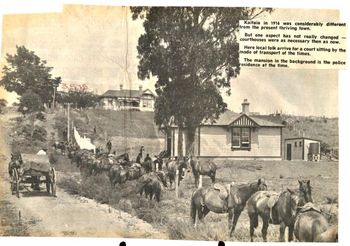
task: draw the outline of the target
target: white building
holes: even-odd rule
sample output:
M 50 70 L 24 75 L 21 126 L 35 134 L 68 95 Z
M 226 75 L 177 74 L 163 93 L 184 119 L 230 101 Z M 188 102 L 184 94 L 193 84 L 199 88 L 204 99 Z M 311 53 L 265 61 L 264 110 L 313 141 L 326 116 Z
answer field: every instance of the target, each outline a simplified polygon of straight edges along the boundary
M 141 85 L 138 90 L 129 90 L 123 89 L 123 85 L 120 85 L 120 90 L 109 90 L 100 96 L 100 103 L 104 109 L 109 110 L 125 110 L 148 111 L 154 111 L 155 95 L 149 89 L 143 90 Z

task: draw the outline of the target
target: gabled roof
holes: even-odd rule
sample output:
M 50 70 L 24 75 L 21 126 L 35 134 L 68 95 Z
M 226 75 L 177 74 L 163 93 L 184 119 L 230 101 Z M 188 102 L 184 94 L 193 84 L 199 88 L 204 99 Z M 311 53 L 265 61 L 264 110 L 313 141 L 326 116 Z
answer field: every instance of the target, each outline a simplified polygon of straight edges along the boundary
M 155 95 L 148 89 L 142 91 L 138 90 L 129 90 L 123 89 L 125 90 L 108 90 L 99 97 L 115 97 L 113 98 L 122 97 L 129 97 L 138 98 L 145 94 L 150 94 L 153 96 Z
M 231 125 L 233 126 L 240 121 L 240 125 L 241 124 L 249 126 L 253 126 L 262 127 L 262 126 L 269 127 L 284 127 L 284 125 L 272 122 L 253 116 L 252 116 L 242 113 L 241 114 L 233 112 L 229 110 L 228 110 L 219 116 L 220 118 L 214 123 L 206 122 L 202 123 L 202 125 L 213 126 L 227 126 Z

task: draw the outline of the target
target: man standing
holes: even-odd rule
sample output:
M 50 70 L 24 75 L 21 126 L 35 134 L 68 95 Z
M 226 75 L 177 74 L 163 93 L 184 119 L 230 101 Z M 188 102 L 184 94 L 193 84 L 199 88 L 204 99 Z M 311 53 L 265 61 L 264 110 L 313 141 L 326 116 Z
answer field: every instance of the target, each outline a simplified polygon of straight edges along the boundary
M 142 159 L 144 148 L 145 147 L 141 146 L 140 151 L 136 159 L 136 163 L 137 163 L 141 164 L 142 160 Z
M 112 144 L 110 140 L 111 139 L 109 139 L 106 145 L 106 146 L 108 153 L 109 154 L 111 150 L 112 146 Z

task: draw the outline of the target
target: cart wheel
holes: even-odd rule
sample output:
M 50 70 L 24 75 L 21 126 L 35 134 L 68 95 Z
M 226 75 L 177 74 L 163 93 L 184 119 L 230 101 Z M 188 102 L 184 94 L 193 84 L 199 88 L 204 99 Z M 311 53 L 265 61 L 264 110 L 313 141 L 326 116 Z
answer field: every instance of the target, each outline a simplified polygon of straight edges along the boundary
M 19 192 L 19 179 L 18 172 L 16 168 L 15 169 L 14 167 L 13 172 L 12 178 L 13 178 L 12 183 L 12 187 L 13 189 L 11 190 L 16 192 L 16 196 L 19 198 L 20 197 Z
M 51 188 L 52 196 L 56 197 L 56 176 L 55 169 L 53 168 L 51 168 Z

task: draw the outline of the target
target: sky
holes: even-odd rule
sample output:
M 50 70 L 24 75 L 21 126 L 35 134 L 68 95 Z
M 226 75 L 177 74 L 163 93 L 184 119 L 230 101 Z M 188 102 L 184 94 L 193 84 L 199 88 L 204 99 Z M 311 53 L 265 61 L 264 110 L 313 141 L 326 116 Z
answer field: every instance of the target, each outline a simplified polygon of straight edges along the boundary
M 7 53 L 14 54 L 16 50 L 16 45 L 24 45 L 29 49 L 34 51 L 38 56 L 47 61 L 48 65 L 54 67 L 52 72 L 54 76 L 61 76 L 64 83 L 86 84 L 95 92 L 101 94 L 109 89 L 119 89 L 120 83 L 125 88 L 138 89 L 139 85 L 154 91 L 154 78 L 147 81 L 140 81 L 137 77 L 137 46 L 138 38 L 144 31 L 141 21 L 133 21 L 128 8 L 112 6 L 64 5 L 62 12 L 29 14 L 16 14 L 3 16 L 1 59 L 1 68 L 5 61 L 3 56 Z M 279 68 L 260 69 L 256 68 L 242 68 L 239 76 L 231 81 L 231 96 L 223 95 L 230 109 L 237 112 L 241 110 L 241 103 L 246 97 L 251 104 L 251 111 L 263 113 L 272 113 L 276 111 L 298 115 L 312 115 L 333 117 L 338 115 L 338 70 L 283 69 Z M 260 19 L 337 21 L 340 15 L 337 11 L 285 9 L 276 9 L 271 15 L 267 14 L 258 18 Z M 14 99 L 9 97 L 5 94 L 10 102 Z

